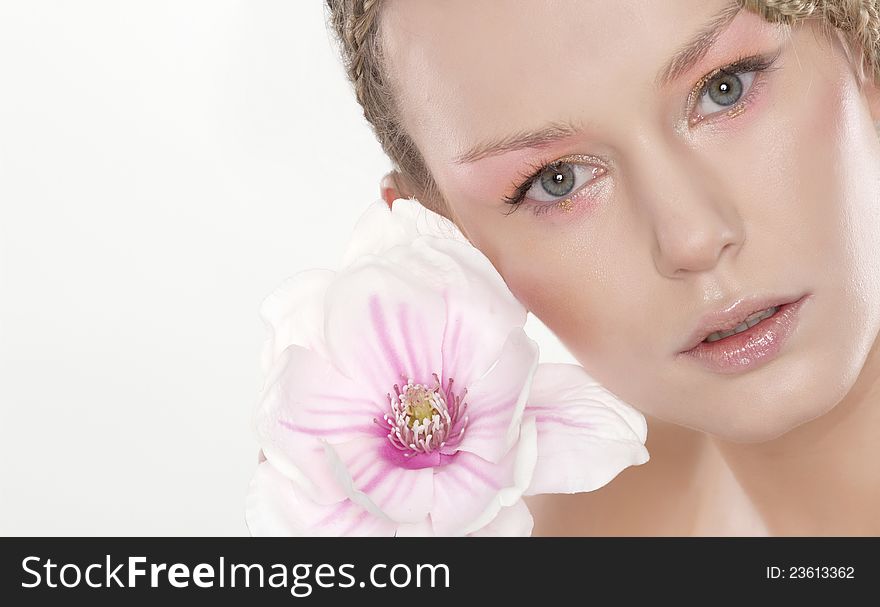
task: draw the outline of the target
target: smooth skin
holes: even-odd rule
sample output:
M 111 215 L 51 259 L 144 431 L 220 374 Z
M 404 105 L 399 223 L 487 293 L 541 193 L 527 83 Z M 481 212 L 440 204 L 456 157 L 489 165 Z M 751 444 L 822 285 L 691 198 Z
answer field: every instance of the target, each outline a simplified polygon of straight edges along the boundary
M 385 0 L 383 38 L 401 102 L 402 119 L 449 204 L 449 216 L 497 268 L 514 294 L 560 338 L 593 378 L 647 415 L 649 463 L 625 470 L 607 486 L 586 494 L 530 497 L 538 535 L 880 535 L 880 284 L 880 142 L 874 125 L 880 120 L 880 86 L 858 77 L 857 57 L 836 32 L 825 32 L 814 19 L 788 26 L 770 24 L 751 12 L 740 11 L 714 41 L 707 54 L 669 83 L 658 84 L 657 76 L 677 50 L 730 3 L 726 0 L 525 0 L 502 12 L 494 0 Z M 747 295 L 811 294 L 795 332 L 775 359 L 740 374 L 720 375 L 677 355 L 702 314 Z M 703 76 L 744 56 L 777 54 L 773 69 L 742 79 L 744 106 L 732 112 L 703 97 L 691 108 L 691 92 Z M 504 199 L 531 169 L 571 155 L 602 160 L 573 162 L 583 177 L 567 196 L 556 196 L 537 182 L 514 213 Z M 580 129 L 563 140 L 466 162 L 455 159 L 478 143 L 567 120 Z M 386 201 L 415 194 L 389 174 L 380 187 Z

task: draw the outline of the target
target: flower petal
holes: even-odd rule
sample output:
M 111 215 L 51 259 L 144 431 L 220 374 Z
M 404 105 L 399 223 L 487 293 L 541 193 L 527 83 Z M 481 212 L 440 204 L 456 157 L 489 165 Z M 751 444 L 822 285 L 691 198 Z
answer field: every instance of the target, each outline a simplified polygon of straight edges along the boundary
M 246 502 L 246 523 L 252 536 L 258 537 L 267 536 L 393 536 L 397 526 L 391 521 L 373 516 L 357 505 L 347 500 L 337 504 L 321 505 L 314 503 L 305 496 L 295 483 L 283 475 L 267 461 L 258 466 L 249 486 Z
M 395 536 L 398 537 L 429 537 L 434 536 L 433 527 L 429 516 L 427 516 L 418 523 L 401 523 L 398 527 Z
M 524 327 L 527 317 L 527 310 L 515 297 L 489 259 L 478 249 L 469 243 L 446 238 L 423 236 L 410 247 L 419 254 L 407 256 L 410 264 L 426 267 L 456 268 L 442 273 L 447 286 L 443 292 L 446 303 L 446 331 L 443 337 L 443 377 L 453 377 L 460 386 L 470 385 L 485 373 L 496 360 L 511 330 Z M 397 251 L 389 251 L 389 256 L 395 255 Z M 407 260 L 399 259 L 399 263 L 406 264 Z M 410 272 L 418 272 L 415 267 Z
M 335 336 L 344 335 L 350 342 L 354 333 L 333 328 L 340 323 L 330 319 L 331 315 L 351 319 L 344 325 L 361 330 L 371 325 L 368 313 L 351 315 L 356 306 L 368 311 L 363 293 L 380 294 L 383 298 L 395 296 L 400 283 L 404 290 L 396 301 L 423 300 L 429 294 L 442 300 L 444 314 L 439 314 L 440 305 L 433 305 L 419 314 L 418 319 L 426 321 L 430 327 L 439 329 L 441 337 L 436 347 L 442 356 L 431 370 L 444 377 L 454 377 L 460 385 L 468 385 L 485 373 L 495 360 L 510 330 L 525 325 L 527 310 L 512 294 L 503 279 L 486 256 L 463 238 L 447 238 L 424 233 L 404 246 L 378 247 L 382 254 L 367 254 L 351 260 L 343 273 L 347 276 L 366 270 L 370 280 L 354 285 L 346 278 L 335 283 L 328 291 L 329 299 L 326 311 L 325 334 L 332 356 L 340 355 L 340 349 Z M 362 293 L 350 304 L 342 293 L 353 291 Z M 351 365 L 334 359 L 340 369 L 349 375 Z M 340 308 L 338 304 L 344 306 L 342 314 L 333 314 L 332 310 Z M 396 313 L 395 306 L 392 301 L 387 307 L 389 312 Z M 428 336 L 432 351 L 434 334 Z M 387 319 L 396 324 L 396 318 L 393 314 Z M 380 217 L 385 211 L 376 210 Z
M 363 437 L 341 444 L 324 446 L 335 471 L 338 482 L 345 488 L 347 497 L 377 515 L 384 515 L 398 523 L 416 523 L 422 521 L 427 515 L 433 501 L 433 469 L 429 467 L 408 469 L 397 463 L 397 449 L 390 444 L 385 436 L 377 437 Z
M 312 269 L 299 272 L 288 278 L 263 300 L 260 309 L 260 315 L 270 334 L 264 343 L 261 358 L 263 373 L 268 374 L 273 362 L 288 345 L 295 344 L 311 349 L 326 356 L 323 334 L 323 300 L 326 289 L 335 276 L 335 272 L 324 269 Z
M 498 464 L 491 463 L 467 451 L 458 451 L 450 463 L 436 470 L 434 477 L 434 502 L 430 513 L 435 533 L 440 536 L 463 535 L 476 531 L 490 523 L 504 507 L 514 506 L 530 483 L 537 456 L 536 429 L 533 418 L 523 420 L 519 441 Z
M 325 304 L 325 335 L 329 354 L 336 367 L 361 387 L 363 394 L 385 400 L 393 385 L 407 383 L 402 374 L 416 382 L 431 386 L 435 384 L 432 374 L 441 370 L 441 346 L 444 329 L 445 304 L 439 295 L 410 276 L 400 267 L 381 257 L 368 256 L 347 270 L 329 287 Z
M 485 526 L 469 534 L 473 537 L 498 536 L 526 537 L 531 536 L 534 524 L 533 517 L 524 501 L 520 499 L 511 506 L 503 508 L 493 520 Z
M 525 416 L 535 418 L 538 431 L 538 458 L 531 484 L 525 494 L 548 493 L 570 493 L 594 490 L 606 484 L 628 466 L 642 464 L 648 461 L 649 455 L 644 445 L 647 433 L 645 418 L 638 411 L 621 401 L 594 381 L 581 366 L 564 363 L 545 363 L 539 365 L 533 379 Z
M 538 365 L 539 353 L 537 344 L 527 336 L 521 328 L 511 330 L 495 365 L 481 378 L 472 385 L 467 386 L 466 403 L 467 424 L 461 442 L 457 445 L 458 449 L 471 452 L 491 462 L 499 462 L 518 438 L 520 425 L 533 376 Z
M 299 482 L 311 500 L 324 504 L 344 499 L 345 494 L 325 456 L 324 443 L 342 443 L 366 435 L 383 436 L 383 431 L 372 419 L 383 416 L 384 409 L 381 404 L 365 397 L 355 384 L 335 370 L 331 364 L 316 353 L 296 345 L 291 345 L 280 354 L 264 389 L 257 407 L 254 423 L 259 440 L 266 457 L 287 476 Z
M 510 330 L 525 325 L 528 311 L 515 297 L 489 259 L 478 249 L 464 239 L 441 237 L 424 233 L 406 246 L 389 247 L 381 252 L 381 259 L 407 277 L 408 282 L 421 285 L 442 296 L 446 305 L 445 330 L 443 337 L 443 377 L 453 376 L 462 385 L 468 385 L 485 373 L 495 360 Z M 364 263 L 372 263 L 377 256 L 367 256 L 357 262 L 352 261 L 352 268 Z
M 415 209 L 404 205 L 399 205 L 390 209 L 384 200 L 377 200 L 367 207 L 356 223 L 341 261 L 342 267 L 346 267 L 363 256 L 379 254 L 391 247 L 409 243 L 418 236 L 414 214 Z
M 399 198 L 393 201 L 390 210 L 384 200 L 377 200 L 368 207 L 357 221 L 342 260 L 342 268 L 350 265 L 365 255 L 381 254 L 396 246 L 410 244 L 421 235 L 430 235 L 468 242 L 455 224 L 441 215 L 427 208 L 415 199 Z

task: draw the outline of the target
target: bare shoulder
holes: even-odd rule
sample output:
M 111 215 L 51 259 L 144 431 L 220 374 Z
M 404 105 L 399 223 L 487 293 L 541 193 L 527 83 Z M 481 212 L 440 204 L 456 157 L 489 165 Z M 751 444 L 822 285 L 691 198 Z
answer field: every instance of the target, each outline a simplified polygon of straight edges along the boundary
M 705 467 L 706 439 L 705 435 L 654 419 L 649 419 L 647 447 L 651 456 L 650 460 L 644 464 L 627 468 L 605 486 L 592 492 L 573 494 L 552 494 L 527 497 L 526 501 L 535 519 L 533 536 L 681 536 L 694 534 L 703 497 L 698 479 Z

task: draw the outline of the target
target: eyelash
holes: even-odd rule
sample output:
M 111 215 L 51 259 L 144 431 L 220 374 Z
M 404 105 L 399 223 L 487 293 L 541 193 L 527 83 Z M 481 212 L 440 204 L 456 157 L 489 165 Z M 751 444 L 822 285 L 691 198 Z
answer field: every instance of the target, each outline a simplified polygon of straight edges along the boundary
M 689 96 L 687 105 L 689 120 L 697 104 L 707 92 L 709 84 L 716 78 L 722 74 L 739 76 L 746 73 L 755 72 L 755 79 L 745 94 L 736 104 L 725 110 L 720 110 L 714 114 L 727 114 L 738 115 L 748 106 L 754 93 L 761 83 L 759 81 L 762 74 L 779 68 L 774 67 L 782 50 L 771 55 L 757 55 L 740 57 L 733 62 L 712 71 L 700 78 Z M 512 207 L 508 215 L 521 206 L 526 194 L 538 178 L 548 169 L 554 169 L 568 163 L 564 158 L 547 163 L 530 164 L 525 172 L 512 185 L 514 193 L 503 198 L 504 202 Z M 560 201 L 531 205 L 533 212 L 538 215 L 557 209 Z M 698 123 L 710 118 L 702 116 Z

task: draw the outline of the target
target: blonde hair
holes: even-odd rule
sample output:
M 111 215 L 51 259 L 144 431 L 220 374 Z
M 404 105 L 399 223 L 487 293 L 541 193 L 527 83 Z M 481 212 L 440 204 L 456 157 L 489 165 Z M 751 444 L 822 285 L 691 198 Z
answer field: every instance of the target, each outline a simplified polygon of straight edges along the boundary
M 449 210 L 419 151 L 402 126 L 392 82 L 385 67 L 380 31 L 382 0 L 326 0 L 327 18 L 339 48 L 346 71 L 366 120 L 370 123 L 383 149 L 394 165 L 396 176 L 423 205 L 449 218 Z M 859 78 L 865 79 L 865 68 L 876 82 L 880 82 L 880 0 L 738 0 L 743 8 L 758 14 L 770 22 L 789 24 L 804 18 L 820 18 L 825 25 L 846 35 L 846 42 L 863 58 L 857 67 Z

